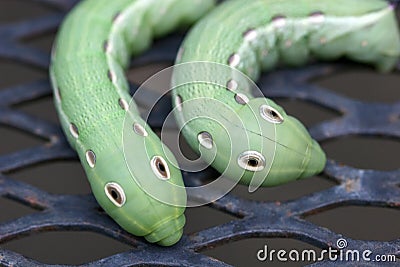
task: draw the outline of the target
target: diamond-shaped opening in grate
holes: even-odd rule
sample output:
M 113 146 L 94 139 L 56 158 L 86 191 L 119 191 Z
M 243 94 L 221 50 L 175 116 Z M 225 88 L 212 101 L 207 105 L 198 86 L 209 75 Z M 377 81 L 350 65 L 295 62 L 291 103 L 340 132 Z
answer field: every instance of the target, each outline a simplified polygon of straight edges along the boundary
M 283 107 L 287 114 L 296 117 L 300 121 L 308 128 L 319 123 L 323 121 L 331 120 L 339 117 L 342 115 L 339 112 L 310 102 L 297 99 L 292 99 L 272 98 L 275 102 Z
M 193 233 L 219 225 L 238 219 L 238 218 L 231 215 L 210 207 L 208 206 L 202 206 L 200 207 L 187 208 L 185 212 L 186 220 L 186 224 L 184 228 L 184 233 L 187 234 Z
M 79 161 L 59 161 L 53 162 L 42 163 L 7 174 L 17 180 L 25 182 L 41 189 L 42 190 L 55 194 L 87 194 L 91 193 L 90 186 L 83 169 Z
M 27 215 L 32 214 L 38 211 L 38 210 L 32 208 L 22 204 L 16 201 L 9 199 L 5 197 L 0 197 L 0 224 L 4 222 L 13 220 L 21 217 Z
M 400 149 L 400 140 L 380 136 L 378 137 L 353 135 L 355 136 L 345 136 L 338 138 L 325 141 L 321 144 L 323 149 L 329 158 L 354 167 L 366 169 L 387 170 L 394 170 L 400 168 L 398 157 Z
M 15 22 L 19 21 L 32 19 L 43 16 L 50 13 L 50 9 L 44 5 L 40 5 L 34 1 L 10 0 L 1 0 L 0 19 L 0 23 L 6 23 Z
M 316 262 L 313 252 L 310 252 L 310 258 L 308 258 L 308 254 L 302 251 L 315 251 L 316 258 L 322 253 L 320 248 L 308 244 L 294 239 L 278 238 L 252 238 L 232 242 L 203 251 L 201 253 L 215 258 L 238 267 L 243 266 L 302 266 Z M 288 253 L 284 256 L 289 260 L 285 262 L 280 262 L 277 257 L 278 250 L 284 250 Z M 299 259 L 301 259 L 302 252 L 306 261 L 291 261 L 288 254 L 291 253 L 293 257 L 297 257 L 295 252 L 290 252 L 293 250 L 297 251 Z M 265 249 L 267 252 L 267 257 L 264 261 L 265 253 L 264 254 Z M 269 255 L 272 255 L 272 262 L 270 259 Z M 259 260 L 256 254 L 259 254 L 260 258 Z M 260 249 L 263 251 L 259 253 Z M 309 262 L 308 259 L 312 259 Z
M 41 97 L 43 98 L 22 102 L 24 103 L 14 105 L 15 108 L 22 111 L 39 118 L 44 119 L 47 121 L 53 122 L 59 124 L 59 121 L 55 107 L 54 108 L 53 96 L 51 95 L 52 96 Z
M 282 201 L 293 200 L 313 193 L 314 192 L 322 191 L 337 185 L 334 181 L 323 176 L 316 176 L 307 178 L 291 182 L 281 185 L 274 187 L 262 187 L 258 188 L 255 192 L 251 193 L 248 190 L 248 186 L 244 185 L 236 185 L 234 189 L 231 192 L 235 195 L 248 199 L 260 201 Z
M 338 207 L 330 210 L 307 216 L 306 215 L 306 220 L 321 226 L 326 227 L 337 233 L 354 239 L 388 241 L 398 239 L 400 236 L 399 220 L 400 222 L 400 211 L 395 209 L 379 207 L 355 206 L 346 206 L 344 207 Z
M 133 247 L 108 237 L 96 233 L 88 232 L 74 232 L 76 231 L 64 232 L 51 232 L 35 234 L 21 239 L 10 241 L 2 245 L 2 248 L 14 251 L 28 257 L 43 263 L 52 264 L 69 264 L 73 265 L 87 263 L 119 253 L 131 250 Z
M 375 71 L 374 69 L 363 66 L 357 65 L 356 68 L 350 69 L 342 69 L 344 70 L 333 74 L 313 79 L 313 84 L 326 88 L 345 96 L 356 99 L 371 102 L 377 102 L 392 103 L 399 100 L 399 93 L 398 86 L 400 83 L 400 76 L 394 73 L 383 74 Z
M 1 75 L 0 84 L 0 90 L 9 87 L 23 84 L 28 83 L 39 80 L 46 79 L 48 75 L 46 72 L 38 70 L 25 64 L 12 62 L 13 61 L 4 60 L 0 57 L 0 71 Z M 0 101 L 1 103 L 1 98 Z
M 3 155 L 39 145 L 44 144 L 43 139 L 31 134 L 12 127 L 0 124 L 0 155 Z

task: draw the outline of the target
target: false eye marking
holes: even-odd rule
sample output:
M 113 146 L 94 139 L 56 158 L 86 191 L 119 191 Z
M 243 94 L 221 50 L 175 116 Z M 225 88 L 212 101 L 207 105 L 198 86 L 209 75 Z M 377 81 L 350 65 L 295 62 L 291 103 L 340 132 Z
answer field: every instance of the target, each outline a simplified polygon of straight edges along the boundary
M 175 100 L 175 104 L 178 111 L 181 112 L 182 110 L 182 97 L 180 95 L 176 95 Z
M 125 203 L 126 202 L 126 198 L 125 193 L 123 189 L 119 184 L 114 182 L 109 182 L 111 183 L 107 183 L 104 188 L 105 192 L 106 195 L 113 204 L 118 207 L 122 207 Z
M 309 18 L 310 22 L 315 24 L 319 24 L 325 21 L 325 14 L 323 12 L 319 11 L 315 11 L 315 12 L 310 13 Z
M 170 171 L 168 165 L 164 159 L 160 156 L 154 156 L 151 160 L 150 164 L 153 171 L 156 175 L 156 176 L 162 180 L 166 180 L 170 179 Z
M 108 79 L 113 83 L 117 82 L 116 81 L 116 75 L 110 70 L 108 70 L 107 75 Z
M 70 123 L 69 129 L 72 136 L 76 139 L 79 137 L 79 131 L 77 127 L 74 123 Z
M 265 160 L 264 156 L 260 153 L 256 151 L 246 151 L 242 153 L 241 153 L 238 158 L 238 165 L 242 168 L 246 170 L 255 172 L 263 170 L 265 166 Z
M 268 121 L 273 123 L 278 124 L 282 123 L 284 120 L 281 114 L 276 110 L 270 106 L 266 105 L 261 105 L 260 108 L 260 114 L 262 118 Z
M 244 105 L 248 103 L 249 101 L 248 97 L 245 95 L 240 93 L 236 93 L 238 94 L 235 94 L 235 101 L 239 104 Z
M 235 91 L 238 87 L 238 83 L 233 79 L 231 79 L 227 82 L 226 87 L 227 89 L 231 91 Z
M 106 54 L 109 50 L 110 45 L 109 44 L 108 40 L 104 41 L 103 45 L 103 49 Z
M 201 145 L 206 148 L 208 149 L 212 149 L 213 145 L 213 138 L 211 134 L 205 131 L 198 133 L 198 140 L 200 144 Z
M 121 108 L 122 109 L 126 111 L 129 109 L 129 106 L 126 100 L 122 98 L 121 97 L 118 101 L 118 103 Z
M 274 16 L 271 20 L 271 21 L 274 25 L 277 28 L 281 28 L 285 26 L 286 24 L 286 16 L 282 15 L 278 15 Z
M 177 53 L 176 60 L 177 62 L 181 61 L 184 50 L 184 48 L 185 47 L 181 46 L 178 51 Z
M 56 99 L 58 103 L 61 103 L 61 99 L 62 101 L 61 96 L 60 90 L 57 86 L 55 87 L 54 88 L 54 94 Z
M 91 150 L 87 150 L 85 154 L 86 158 L 86 160 L 88 164 L 91 168 L 94 168 L 96 163 L 96 157 L 95 153 Z
M 256 39 L 257 37 L 257 31 L 251 28 L 247 30 L 243 33 L 243 35 L 244 39 L 249 42 L 250 42 Z
M 133 125 L 133 129 L 135 133 L 141 136 L 145 136 L 144 137 L 148 136 L 148 134 L 144 127 L 138 123 L 134 123 Z
M 361 46 L 364 47 L 366 47 L 368 45 L 368 41 L 365 40 L 361 42 Z
M 239 55 L 235 53 L 233 53 L 228 59 L 228 63 L 230 67 L 237 67 L 239 64 L 241 59 Z

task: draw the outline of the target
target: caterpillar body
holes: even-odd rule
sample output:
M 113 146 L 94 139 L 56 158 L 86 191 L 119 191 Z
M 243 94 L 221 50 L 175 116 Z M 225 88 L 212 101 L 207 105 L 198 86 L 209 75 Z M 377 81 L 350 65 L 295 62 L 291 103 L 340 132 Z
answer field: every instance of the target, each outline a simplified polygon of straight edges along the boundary
M 183 213 L 186 196 L 180 172 L 171 151 L 161 148 L 161 142 L 146 124 L 134 107 L 129 109 L 128 85 L 124 73 L 130 56 L 140 53 L 150 45 L 151 39 L 165 34 L 182 24 L 192 23 L 208 11 L 214 4 L 212 0 L 193 1 L 181 0 L 84 0 L 68 15 L 59 32 L 52 53 L 50 73 L 56 107 L 64 131 L 70 144 L 77 152 L 90 182 L 95 198 L 102 207 L 119 225 L 132 234 L 145 237 L 148 241 L 167 246 L 175 243 L 180 239 L 185 221 Z M 399 38 L 392 7 L 379 0 L 294 1 L 284 0 L 231 0 L 215 9 L 192 30 L 182 45 L 176 62 L 209 61 L 223 64 L 235 68 L 256 79 L 261 71 L 271 69 L 279 62 L 291 65 L 302 65 L 311 55 L 323 59 L 333 59 L 343 55 L 359 61 L 374 64 L 383 72 L 391 69 L 400 53 Z M 269 186 L 312 175 L 322 170 L 325 164 L 325 155 L 300 122 L 286 114 L 283 109 L 268 99 L 255 97 L 235 79 L 227 77 L 226 90 L 206 84 L 178 86 L 173 92 L 176 117 L 189 144 L 217 169 L 230 177 L 240 178 L 243 183 Z M 198 98 L 214 99 L 225 104 L 235 114 L 234 118 L 224 116 L 221 110 L 210 110 L 211 116 L 219 125 L 199 117 L 206 103 L 191 101 Z M 166 197 L 168 204 L 157 200 L 140 188 L 142 179 Z M 131 121 L 130 146 L 124 148 L 122 142 L 123 121 L 127 114 Z M 135 168 L 129 170 L 123 154 L 125 148 L 135 151 Z M 175 72 L 173 83 L 178 85 L 182 76 Z M 208 153 L 217 147 L 216 156 L 212 160 Z M 234 142 L 227 142 L 227 133 L 235 136 Z M 204 68 L 195 71 L 207 73 Z M 242 141 L 244 134 L 248 139 Z
M 379 71 L 388 71 L 394 67 L 400 55 L 400 42 L 393 6 L 384 1 L 376 0 L 361 1 L 357 0 L 300 0 L 296 1 L 282 0 L 262 0 L 246 1 L 234 0 L 223 3 L 193 27 L 181 46 L 176 63 L 184 63 L 198 61 L 210 61 L 226 65 L 239 70 L 246 74 L 253 80 L 257 79 L 261 71 L 272 69 L 278 64 L 297 66 L 304 64 L 312 57 L 327 60 L 337 59 L 342 56 L 361 62 L 375 65 Z M 235 78 L 234 70 L 222 82 L 225 86 L 205 84 L 185 84 L 177 87 L 173 92 L 173 100 L 175 115 L 185 138 L 194 150 L 203 156 L 213 167 L 229 176 L 241 178 L 240 182 L 252 185 L 254 189 L 260 186 L 270 186 L 313 175 L 320 172 L 324 168 L 326 157 L 317 142 L 313 140 L 300 122 L 296 119 L 287 115 L 283 109 L 272 101 L 262 97 L 256 97 Z M 206 118 L 200 115 L 215 101 L 223 103 L 232 111 L 230 116 L 221 111 L 213 113 Z M 173 82 L 178 85 L 198 76 L 200 66 L 194 71 L 177 71 Z M 205 149 L 204 137 L 218 149 Z M 230 136 L 240 136 L 231 140 Z M 228 157 L 226 151 L 231 151 Z
M 130 110 L 129 116 L 133 123 L 129 133 L 134 146 L 129 148 L 135 151 L 137 163 L 134 170 L 128 170 L 123 153 L 122 136 L 123 123 L 131 97 L 128 92 L 128 84 L 123 72 L 128 64 L 130 55 L 139 53 L 149 46 L 152 38 L 162 35 L 183 24 L 190 24 L 212 7 L 213 1 L 145 0 L 86 0 L 78 4 L 63 23 L 53 48 L 50 75 L 55 98 L 55 103 L 63 129 L 71 146 L 76 150 L 90 182 L 91 187 L 96 199 L 101 206 L 119 225 L 132 234 L 145 237 L 148 241 L 167 246 L 175 243 L 180 239 L 185 222 L 184 207 L 165 204 L 147 195 L 136 182 L 145 179 L 153 187 L 164 191 L 165 198 L 170 199 L 169 203 L 184 203 L 186 199 L 185 190 L 178 187 L 168 187 L 168 184 L 183 186 L 181 174 L 179 170 L 172 154 L 168 149 L 162 149 L 160 140 L 151 130 L 137 112 Z

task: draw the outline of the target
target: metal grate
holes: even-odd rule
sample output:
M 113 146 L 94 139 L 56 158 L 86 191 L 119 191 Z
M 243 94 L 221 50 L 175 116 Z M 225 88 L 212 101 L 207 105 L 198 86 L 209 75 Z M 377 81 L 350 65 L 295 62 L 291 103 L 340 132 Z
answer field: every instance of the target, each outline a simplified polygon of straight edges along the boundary
M 349 167 L 329 160 L 324 174 L 339 184 L 328 189 L 290 201 L 280 202 L 262 202 L 243 199 L 230 194 L 212 204 L 212 208 L 240 217 L 239 219 L 185 236 L 177 245 L 170 248 L 163 248 L 146 243 L 143 239 L 134 237 L 121 230 L 109 217 L 99 211 L 98 206 L 92 195 L 54 195 L 22 182 L 6 177 L 8 172 L 35 164 L 57 159 L 76 159 L 76 155 L 69 147 L 59 125 L 54 124 L 16 110 L 10 106 L 52 94 L 49 82 L 44 80 L 0 90 L 0 123 L 32 134 L 48 140 L 45 144 L 0 156 L 0 195 L 22 203 L 41 211 L 0 224 L 0 243 L 40 232 L 63 230 L 93 231 L 130 244 L 135 248 L 131 251 L 113 255 L 89 264 L 99 266 L 130 266 L 143 265 L 186 266 L 227 266 L 227 264 L 200 253 L 201 251 L 227 243 L 252 237 L 288 237 L 303 241 L 323 249 L 337 246 L 336 241 L 343 236 L 328 229 L 316 225 L 303 219 L 307 215 L 345 205 L 361 205 L 400 208 L 400 169 L 393 171 L 364 170 Z M 311 66 L 296 70 L 281 71 L 275 75 L 264 76 L 259 83 L 268 96 L 301 99 L 344 113 L 339 119 L 323 122 L 310 129 L 312 136 L 320 141 L 342 136 L 356 134 L 400 138 L 400 102 L 389 104 L 365 102 L 350 99 L 309 84 L 308 80 L 314 77 L 331 74 L 340 69 L 339 64 Z M 43 70 L 48 69 L 49 55 L 21 44 L 20 39 L 39 35 L 50 30 L 55 30 L 68 10 L 75 4 L 76 0 L 35 0 L 40 4 L 49 5 L 61 12 L 13 24 L 0 25 L 0 58 L 21 62 Z M 137 66 L 162 61 L 173 61 L 176 52 L 182 36 L 175 35 L 158 41 L 153 49 L 131 62 Z M 369 249 L 377 254 L 393 254 L 400 255 L 400 239 L 391 242 L 355 240 L 345 236 L 349 248 L 358 248 Z M 11 251 L 0 248 L 0 264 L 7 266 L 47 266 Z M 187 185 L 203 183 L 210 174 L 203 172 L 195 175 L 183 173 Z M 161 127 L 164 116 L 151 116 L 149 122 L 152 127 Z M 324 260 L 314 266 L 331 266 L 335 264 Z M 160 110 L 170 111 L 169 103 L 161 103 Z

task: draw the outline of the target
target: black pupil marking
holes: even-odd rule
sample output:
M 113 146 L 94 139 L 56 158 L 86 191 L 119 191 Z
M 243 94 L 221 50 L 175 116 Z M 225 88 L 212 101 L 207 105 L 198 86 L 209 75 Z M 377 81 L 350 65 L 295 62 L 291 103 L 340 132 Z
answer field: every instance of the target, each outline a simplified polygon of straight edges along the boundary
M 161 161 L 162 160 L 157 160 L 156 165 L 158 169 L 163 176 L 166 176 L 166 169 L 164 165 Z
M 252 167 L 257 167 L 259 163 L 257 159 L 253 158 L 249 158 L 251 159 L 248 159 L 247 164 Z
M 277 118 L 278 116 L 278 115 L 275 111 L 271 110 L 270 109 L 269 113 L 272 117 Z
M 114 189 L 111 189 L 111 195 L 113 199 L 119 202 L 119 196 L 118 192 Z

